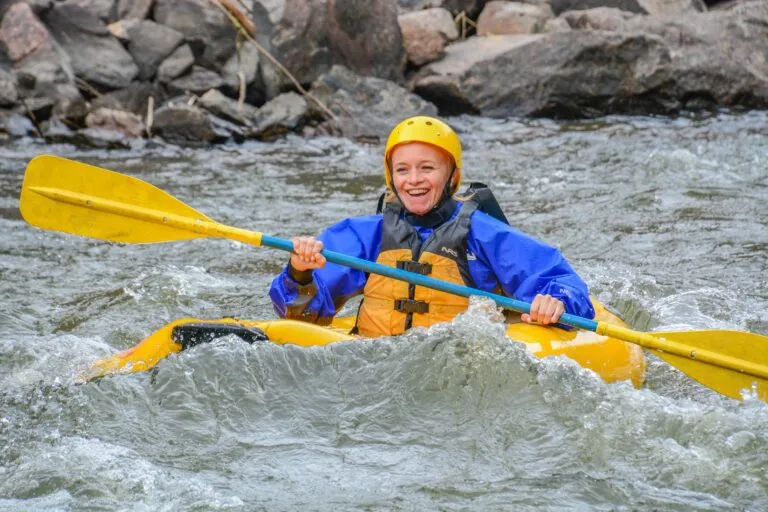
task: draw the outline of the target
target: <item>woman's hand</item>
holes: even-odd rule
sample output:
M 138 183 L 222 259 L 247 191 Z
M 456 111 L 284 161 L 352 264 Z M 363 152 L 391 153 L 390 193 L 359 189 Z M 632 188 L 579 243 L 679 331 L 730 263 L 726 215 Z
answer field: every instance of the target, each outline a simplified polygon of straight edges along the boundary
M 530 313 L 521 315 L 521 320 L 526 323 L 546 325 L 558 322 L 560 318 L 565 311 L 564 303 L 560 300 L 550 295 L 537 294 L 531 304 Z
M 290 263 L 293 268 L 300 272 L 324 267 L 327 260 L 321 253 L 323 246 L 322 242 L 317 240 L 313 237 L 294 237 L 292 240 L 294 248 L 290 258 Z

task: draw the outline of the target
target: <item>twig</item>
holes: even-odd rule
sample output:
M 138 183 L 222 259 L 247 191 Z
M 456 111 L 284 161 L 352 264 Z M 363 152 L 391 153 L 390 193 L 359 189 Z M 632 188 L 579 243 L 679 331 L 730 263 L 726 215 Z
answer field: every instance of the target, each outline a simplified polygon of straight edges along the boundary
M 244 3 L 243 0 L 237 0 L 237 2 L 240 6 L 246 13 L 251 14 L 252 12 L 251 8 Z
M 154 100 L 154 96 L 149 96 L 147 104 L 147 112 L 145 126 L 146 124 L 146 131 L 148 139 L 153 137 L 151 131 L 153 123 Z
M 26 101 L 23 97 L 19 96 L 19 98 L 26 111 L 27 115 L 33 124 L 37 133 L 39 137 L 44 137 L 42 129 L 35 115 L 31 110 L 28 105 Z
M 80 88 L 88 91 L 92 96 L 101 98 L 102 94 L 92 86 L 84 80 L 78 77 L 75 77 L 75 82 L 78 86 Z
M 460 39 L 465 40 L 467 36 L 467 25 L 471 26 L 472 28 L 476 29 L 477 27 L 476 23 L 469 18 L 464 10 L 460 11 L 454 19 L 454 22 L 457 26 L 460 32 Z
M 235 27 L 245 32 L 246 37 L 255 45 L 259 52 L 263 55 L 285 75 L 293 84 L 296 89 L 304 96 L 316 104 L 330 119 L 337 120 L 336 115 L 325 105 L 305 89 L 302 86 L 294 76 L 273 56 L 261 45 L 255 39 L 255 28 L 252 22 L 228 0 L 209 0 L 216 5 L 228 16 Z
M 239 86 L 239 90 L 238 101 L 237 106 L 238 112 L 242 113 L 243 107 L 245 101 L 246 95 L 246 86 L 247 86 L 244 73 L 242 71 L 238 71 L 237 74 Z

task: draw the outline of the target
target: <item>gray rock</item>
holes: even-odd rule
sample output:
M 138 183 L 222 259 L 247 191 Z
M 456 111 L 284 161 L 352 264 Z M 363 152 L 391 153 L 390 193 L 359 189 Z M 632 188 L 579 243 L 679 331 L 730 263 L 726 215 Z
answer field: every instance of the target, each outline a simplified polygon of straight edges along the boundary
M 90 12 L 106 23 L 109 23 L 117 19 L 117 5 L 116 0 L 69 0 L 70 2 L 75 4 Z
M 77 5 L 65 3 L 59 4 L 47 11 L 43 20 L 59 44 L 68 55 L 75 75 L 98 89 L 109 90 L 127 86 L 138 73 L 138 69 L 130 55 L 110 33 L 104 24 L 95 16 Z
M 171 53 L 160 65 L 157 72 L 158 80 L 162 83 L 168 83 L 172 81 L 190 70 L 194 63 L 194 55 L 188 45 L 184 44 Z
M 64 53 L 34 13 L 28 4 L 21 2 L 11 6 L 0 24 L 0 45 L 4 46 L 3 61 L 12 61 L 16 80 L 17 96 L 24 110 L 34 116 L 37 122 L 42 122 L 55 113 L 75 124 L 81 123 L 86 113 L 85 102 L 73 82 L 74 74 L 69 64 L 68 55 Z
M 53 85 L 52 89 L 47 93 L 55 100 L 55 107 L 52 115 L 66 122 L 71 126 L 76 127 L 80 127 L 84 126 L 84 121 L 88 111 L 88 106 L 86 102 L 75 85 L 71 83 L 59 83 Z
M 142 137 L 145 132 L 145 127 L 141 117 L 134 113 L 123 110 L 111 109 L 102 107 L 93 110 L 86 116 L 86 126 L 89 128 L 98 128 L 118 132 L 126 136 L 133 137 Z
M 37 129 L 28 116 L 12 111 L 0 116 L 0 133 L 4 134 L 7 138 L 16 138 L 30 136 L 41 136 Z
M 215 135 L 212 143 L 225 143 L 231 141 L 237 142 L 239 143 L 244 141 L 246 137 L 243 129 L 239 126 L 229 121 L 213 116 L 211 118 L 211 124 Z
M 214 130 L 211 117 L 198 107 L 186 105 L 166 105 L 155 111 L 152 127 L 152 133 L 160 136 L 169 142 L 182 145 L 199 145 L 211 143 L 217 138 L 217 134 Z
M 250 124 L 250 120 L 256 118 L 259 110 L 245 102 L 240 109 L 238 106 L 238 102 L 226 96 L 216 89 L 211 89 L 201 96 L 198 104 L 216 116 L 243 126 Z
M 19 95 L 16 85 L 16 79 L 12 70 L 0 68 L 0 107 L 9 107 L 14 105 L 17 103 Z
M 142 21 L 142 20 L 131 18 L 130 19 L 120 20 L 110 24 L 107 27 L 111 34 L 124 44 L 127 44 L 131 38 L 131 32 L 135 30 Z
M 443 59 L 426 66 L 415 76 L 411 84 L 415 92 L 435 102 L 444 114 L 466 112 L 497 117 L 515 116 L 589 117 L 610 114 L 674 114 L 680 110 L 725 107 L 767 108 L 768 98 L 768 2 L 746 2 L 731 10 L 693 14 L 681 21 L 644 16 L 615 15 L 610 18 L 579 14 L 580 22 L 569 32 L 530 36 L 501 36 L 493 38 L 476 38 L 449 46 Z M 570 20 L 576 15 L 568 13 L 563 15 Z
M 301 96 L 292 92 L 282 94 L 268 102 L 259 109 L 253 119 L 253 126 L 245 131 L 247 137 L 262 140 L 273 140 L 289 132 L 301 130 L 311 114 L 307 101 Z
M 264 103 L 266 99 L 266 89 L 259 70 L 260 57 L 259 52 L 255 44 L 250 41 L 245 41 L 241 46 L 238 52 L 229 59 L 222 69 L 221 75 L 224 82 L 223 90 L 229 95 L 233 97 L 238 97 L 240 90 L 240 78 L 238 73 L 242 73 L 243 82 L 246 88 L 246 102 L 253 104 L 260 105 Z
M 629 35 L 589 32 L 565 32 L 557 34 L 476 38 L 448 47 L 445 58 L 424 68 L 413 84 L 416 93 L 435 102 L 444 114 L 468 112 L 494 117 L 529 116 L 581 117 L 621 110 L 628 112 L 648 110 L 652 112 L 668 108 L 662 99 L 647 95 L 670 79 L 668 64 L 670 60 L 669 49 L 658 36 L 638 34 Z M 639 60 L 646 64 L 638 67 Z
M 392 127 L 404 118 L 416 115 L 436 115 L 438 110 L 435 106 L 396 84 L 385 80 L 373 77 L 362 77 L 341 66 L 334 66 L 330 71 L 319 78 L 312 85 L 310 93 L 328 107 L 339 119 L 324 122 L 319 129 L 320 133 L 336 135 L 360 140 L 377 141 L 386 137 Z M 315 105 L 311 107 L 317 111 L 316 117 L 321 113 Z
M 20 100 L 22 107 L 20 110 L 30 117 L 36 123 L 41 123 L 51 118 L 55 106 L 55 102 L 52 98 L 46 97 L 35 97 L 25 98 L 21 97 Z
M 401 81 L 405 64 L 405 57 L 400 30 L 397 24 L 397 7 L 391 0 L 370 0 L 363 2 L 355 0 L 309 0 L 302 2 L 283 0 L 256 0 L 254 4 L 253 17 L 260 43 L 272 54 L 303 84 L 310 83 L 336 63 L 344 65 L 358 73 Z M 289 79 L 277 73 L 272 65 L 262 59 L 261 65 L 264 73 L 271 74 L 264 77 L 265 87 L 270 94 L 277 90 L 292 87 Z M 273 85 L 271 77 L 279 82 Z
M 369 0 L 363 3 L 356 0 L 329 0 L 328 5 L 328 18 L 329 38 L 333 54 L 333 64 L 342 65 L 364 76 L 374 76 L 402 83 L 406 60 L 401 33 L 397 20 L 397 9 L 394 3 L 388 0 Z
M 514 2 L 490 1 L 484 8 L 477 21 L 477 34 L 481 36 L 494 35 L 536 33 L 545 31 L 547 20 L 553 18 L 554 14 L 548 5 L 540 6 Z
M 232 23 L 225 13 L 209 0 L 156 0 L 154 11 L 154 17 L 156 22 L 174 29 L 185 35 L 186 39 L 195 56 L 197 65 L 219 71 L 224 63 L 234 54 L 237 34 Z
M 127 29 L 129 37 L 127 48 L 139 68 L 139 80 L 145 81 L 153 78 L 159 65 L 175 50 L 184 42 L 184 35 L 173 29 L 148 20 L 144 20 Z
M 93 149 L 118 150 L 130 149 L 130 144 L 126 139 L 124 135 L 116 131 L 98 128 L 90 128 L 74 131 L 59 122 L 54 125 L 49 125 L 45 132 L 44 137 L 47 143 L 64 144 L 70 144 L 80 148 Z
M 223 80 L 218 74 L 208 69 L 194 65 L 190 72 L 170 82 L 168 86 L 171 91 L 177 93 L 190 92 L 196 94 L 202 94 L 208 90 L 217 88 L 223 85 Z
M 690 14 L 707 11 L 707 7 L 703 0 L 638 0 L 638 2 L 648 15 L 659 17 L 667 17 Z
M 580 11 L 569 11 L 562 13 L 559 18 L 565 21 L 571 29 L 587 30 L 622 31 L 628 21 L 640 15 L 617 9 L 604 7 Z
M 153 98 L 154 105 L 158 106 L 163 104 L 166 99 L 166 95 L 162 87 L 154 83 L 146 83 L 134 82 L 126 88 L 110 92 L 95 98 L 91 102 L 91 110 L 102 108 L 113 110 L 122 110 L 133 113 L 143 118 L 147 115 L 149 102 L 149 98 Z
M 154 0 L 117 0 L 117 13 L 119 19 L 145 19 L 147 18 L 154 3 Z

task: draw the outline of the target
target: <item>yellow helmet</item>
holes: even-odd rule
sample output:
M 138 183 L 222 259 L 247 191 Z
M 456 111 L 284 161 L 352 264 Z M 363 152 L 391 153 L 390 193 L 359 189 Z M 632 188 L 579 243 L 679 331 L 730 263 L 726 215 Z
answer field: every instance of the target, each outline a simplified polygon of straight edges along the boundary
M 425 116 L 415 116 L 404 120 L 392 130 L 387 140 L 384 158 L 385 178 L 387 187 L 394 192 L 392 181 L 392 170 L 390 166 L 391 153 L 397 145 L 410 142 L 421 142 L 435 146 L 447 152 L 452 158 L 455 165 L 454 174 L 456 178 L 455 185 L 451 192 L 455 194 L 461 183 L 462 154 L 460 141 L 454 130 L 446 123 L 436 118 Z

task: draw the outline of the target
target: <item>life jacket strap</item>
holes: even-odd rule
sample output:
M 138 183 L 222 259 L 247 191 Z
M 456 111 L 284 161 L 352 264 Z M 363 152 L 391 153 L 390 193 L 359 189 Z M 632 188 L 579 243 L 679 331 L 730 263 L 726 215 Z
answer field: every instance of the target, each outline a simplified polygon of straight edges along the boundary
M 399 299 L 394 299 L 394 310 L 404 313 L 429 313 L 429 304 L 423 301 L 405 298 Z
M 396 263 L 397 268 L 405 271 L 417 273 L 423 275 L 427 275 L 431 274 L 432 270 L 432 265 L 429 263 L 421 263 L 416 261 L 410 260 L 401 260 Z

